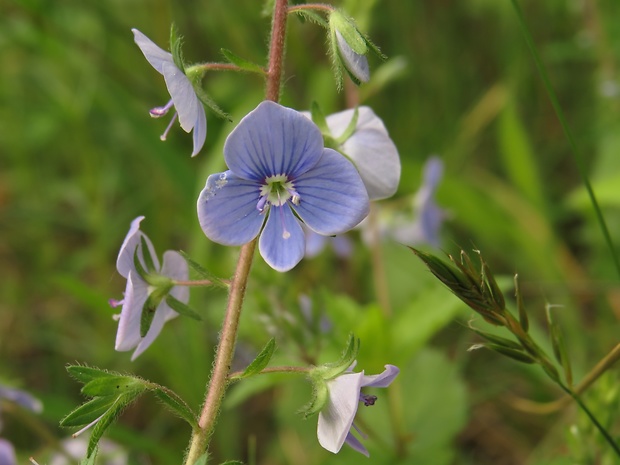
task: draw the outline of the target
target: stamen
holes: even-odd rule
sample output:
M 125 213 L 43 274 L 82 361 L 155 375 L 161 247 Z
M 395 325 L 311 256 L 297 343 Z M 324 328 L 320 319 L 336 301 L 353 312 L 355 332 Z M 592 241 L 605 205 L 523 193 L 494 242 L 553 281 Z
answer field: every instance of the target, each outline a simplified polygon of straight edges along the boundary
M 260 213 L 264 213 L 266 204 L 267 204 L 268 199 L 268 195 L 264 195 L 260 197 L 256 207 L 257 209 Z
M 109 298 L 108 303 L 112 308 L 115 308 L 123 305 L 124 301 L 124 299 L 122 300 L 110 299 Z
M 178 114 L 176 111 L 164 133 L 160 136 L 160 140 L 165 141 L 167 137 L 167 135 L 173 124 L 176 120 L 178 116 Z
M 365 406 L 373 406 L 377 400 L 377 396 L 371 395 L 360 394 L 360 401 L 364 403 Z
M 148 111 L 153 118 L 158 118 L 165 115 L 173 105 L 173 101 L 171 99 L 165 106 L 161 107 L 156 107 Z

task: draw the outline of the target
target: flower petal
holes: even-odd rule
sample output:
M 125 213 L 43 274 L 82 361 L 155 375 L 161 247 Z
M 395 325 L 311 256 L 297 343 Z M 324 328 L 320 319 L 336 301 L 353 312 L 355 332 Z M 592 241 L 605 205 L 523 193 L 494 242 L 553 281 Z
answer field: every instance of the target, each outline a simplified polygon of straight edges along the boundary
M 160 333 L 163 328 L 165 322 L 178 314 L 171 309 L 164 301 L 157 308 L 150 327 L 144 338 L 141 338 L 131 358 L 131 362 L 134 360 L 140 355 L 150 346 Z
M 134 263 L 134 256 L 136 248 L 140 246 L 142 237 L 144 238 L 155 267 L 159 270 L 159 262 L 152 243 L 148 237 L 139 229 L 141 221 L 146 217 L 140 215 L 131 222 L 130 229 L 125 238 L 118 255 L 116 264 L 118 272 L 124 277 L 127 278 L 131 270 L 135 270 Z M 139 259 L 142 265 L 146 266 L 143 257 L 143 252 L 140 247 L 138 254 Z
M 174 63 L 172 54 L 162 49 L 137 29 L 133 28 L 132 31 L 134 35 L 134 41 L 139 47 L 145 57 L 151 65 L 156 70 L 161 74 L 163 74 L 163 67 L 164 63 Z
M 300 262 L 303 257 L 305 250 L 305 242 L 304 233 L 299 222 L 288 205 L 278 207 L 271 206 L 267 222 L 259 240 L 259 251 L 264 260 L 275 270 L 283 272 L 291 269 Z
M 329 451 L 335 453 L 339 452 L 347 437 L 351 428 L 359 403 L 359 396 L 363 374 L 362 372 L 341 375 L 336 378 L 328 381 L 329 397 L 327 404 L 319 413 L 317 435 L 320 445 Z
M 163 265 L 161 270 L 161 274 L 175 280 L 182 281 L 188 280 L 189 274 L 189 268 L 186 260 L 177 251 L 166 251 L 163 256 Z M 188 286 L 174 286 L 171 290 L 169 294 L 178 300 L 184 303 L 189 302 L 190 292 Z M 178 315 L 175 311 L 171 309 L 166 304 L 166 321 Z
M 291 177 L 297 177 L 315 166 L 322 154 L 323 138 L 317 126 L 300 113 L 270 101 L 265 101 L 243 118 L 239 124 L 227 138 L 224 148 L 225 160 L 230 170 L 240 177 L 245 179 L 262 180 L 271 175 L 285 174 Z
M 41 413 L 43 410 L 43 405 L 41 401 L 25 391 L 0 385 L 0 401 L 6 399 L 24 408 L 36 413 Z M 0 464 L 4 464 L 3 463 L 0 459 Z
M 255 238 L 258 234 L 265 218 L 257 209 L 257 204 L 260 192 L 260 187 L 257 183 L 239 178 L 230 171 L 213 174 L 207 180 L 205 188 L 201 191 L 197 204 L 199 222 L 206 236 L 213 241 L 225 245 L 231 246 L 242 245 Z
M 15 451 L 12 445 L 8 440 L 0 438 L 0 464 L 5 465 L 17 465 L 17 460 L 16 456 Z
M 204 108 L 198 98 L 191 83 L 185 74 L 173 63 L 163 63 L 163 73 L 167 88 L 172 98 L 174 105 L 179 117 L 180 124 L 184 131 L 188 133 L 192 130 L 199 119 L 199 110 L 204 114 Z
M 132 270 L 127 277 L 127 285 L 123 304 L 119 320 L 115 344 L 115 350 L 120 351 L 127 351 L 132 349 L 138 345 L 141 339 L 140 334 L 140 326 L 142 311 L 148 295 L 148 284 L 144 281 Z
M 353 162 L 358 170 L 366 187 L 370 200 L 376 200 L 392 196 L 397 190 L 401 173 L 401 164 L 397 148 L 388 133 L 381 119 L 367 106 L 358 107 L 358 118 L 355 132 L 342 144 L 341 149 Z M 347 128 L 354 115 L 354 110 L 347 110 L 326 117 L 327 124 L 334 138 L 340 137 Z
M 199 104 L 196 117 L 197 118 L 194 124 L 193 143 L 193 148 L 192 157 L 198 154 L 202 148 L 206 139 L 207 127 L 207 122 L 204 107 L 200 101 Z
M 324 149 L 323 156 L 315 167 L 295 180 L 294 185 L 300 197 L 300 205 L 294 206 L 295 210 L 309 228 L 323 235 L 333 235 L 342 233 L 349 230 L 355 226 L 368 214 L 369 206 L 368 194 L 356 169 L 344 156 L 331 149 Z
M 361 55 L 355 52 L 340 33 L 337 29 L 335 32 L 337 40 L 339 55 L 342 60 L 344 65 L 351 74 L 361 82 L 368 82 L 370 77 L 368 60 L 365 55 Z
M 368 451 L 358 439 L 350 432 L 349 432 L 346 437 L 345 442 L 351 447 L 358 452 L 359 452 L 368 457 L 370 456 L 369 452 Z
M 390 385 L 395 378 L 400 372 L 399 368 L 393 365 L 385 365 L 385 370 L 381 373 L 377 375 L 364 375 L 361 383 L 361 387 L 386 387 Z

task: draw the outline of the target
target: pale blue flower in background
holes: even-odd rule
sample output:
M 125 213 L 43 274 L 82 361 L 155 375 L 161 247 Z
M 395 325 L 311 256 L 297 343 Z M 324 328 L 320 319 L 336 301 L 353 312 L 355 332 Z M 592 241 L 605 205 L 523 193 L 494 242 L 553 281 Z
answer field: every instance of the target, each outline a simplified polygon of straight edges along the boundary
M 320 445 L 330 452 L 337 453 L 345 442 L 357 451 L 369 457 L 367 449 L 361 443 L 351 432 L 351 427 L 360 433 L 353 423 L 360 401 L 367 406 L 373 405 L 378 397 L 364 394 L 360 390 L 365 387 L 385 387 L 389 386 L 401 370 L 393 365 L 385 365 L 385 370 L 377 375 L 365 375 L 363 371 L 358 373 L 352 373 L 355 362 L 349 370 L 338 376 L 327 381 L 329 396 L 327 404 L 319 413 L 317 434 Z
M 389 233 L 393 239 L 404 244 L 413 246 L 423 243 L 438 247 L 440 243 L 440 232 L 441 226 L 447 215 L 445 211 L 436 204 L 435 193 L 443 175 L 443 163 L 439 157 L 433 156 L 428 159 L 423 168 L 422 183 L 414 198 L 414 219 L 401 221 L 389 229 Z
M 306 244 L 305 247 L 305 258 L 312 258 L 317 256 L 329 245 L 337 257 L 344 258 L 350 257 L 353 251 L 353 245 L 351 239 L 345 235 L 329 236 L 324 236 L 314 232 L 308 228 L 304 226 Z
M 64 452 L 54 454 L 49 461 L 49 465 L 72 465 L 78 462 L 86 456 L 88 447 L 88 438 L 83 436 L 75 438 L 69 438 L 61 441 L 60 446 Z M 104 465 L 126 465 L 128 462 L 128 454 L 126 450 L 117 443 L 104 438 L 99 441 L 97 449 L 97 464 Z
M 8 440 L 0 438 L 0 465 L 17 465 L 17 460 L 14 448 L 12 444 Z
M 8 401 L 34 413 L 41 413 L 43 410 L 43 405 L 41 401 L 25 391 L 18 389 L 0 385 L 0 432 L 3 426 L 1 416 L 3 403 Z M 15 450 L 12 444 L 7 439 L 0 438 L 0 465 L 17 465 L 17 460 Z
M 121 351 L 136 349 L 131 358 L 132 361 L 148 348 L 162 330 L 164 323 L 178 315 L 163 299 L 156 308 L 152 323 L 145 337 L 140 336 L 140 324 L 143 309 L 147 299 L 154 289 L 145 281 L 136 268 L 134 260 L 135 255 L 145 271 L 179 281 L 188 280 L 189 272 L 187 262 L 177 251 L 166 251 L 163 256 L 163 263 L 161 267 L 151 241 L 139 228 L 144 216 L 140 216 L 132 221 L 129 231 L 121 247 L 117 260 L 117 270 L 127 281 L 123 301 L 109 301 L 113 307 L 122 305 L 122 310 L 118 318 L 119 322 L 114 350 Z M 173 286 L 169 292 L 171 296 L 184 303 L 189 302 L 189 289 L 184 286 Z M 155 268 L 149 271 L 144 253 L 148 253 Z M 143 242 L 148 250 L 143 250 Z
M 171 53 L 163 50 L 137 29 L 132 29 L 135 41 L 146 58 L 156 71 L 163 75 L 170 95 L 171 99 L 165 106 L 153 108 L 150 112 L 151 116 L 157 118 L 165 115 L 173 105 L 176 111 L 171 121 L 160 139 L 165 140 L 172 125 L 178 116 L 180 125 L 187 134 L 193 130 L 193 149 L 192 156 L 197 155 L 203 146 L 206 138 L 207 124 L 204 106 L 198 97 L 191 82 L 185 74 L 183 70 L 178 68 Z
M 338 143 L 337 149 L 351 160 L 358 170 L 367 189 L 370 200 L 378 200 L 390 197 L 396 192 L 399 184 L 401 172 L 401 165 L 398 151 L 383 122 L 370 107 L 362 106 L 355 109 L 349 109 L 326 116 L 326 122 L 330 138 Z M 342 140 L 355 116 L 357 111 L 357 119 L 354 130 L 346 139 Z M 307 117 L 311 118 L 310 112 L 303 112 Z
M 299 112 L 266 100 L 243 119 L 226 140 L 224 154 L 229 171 L 210 175 L 198 199 L 197 208 L 200 225 L 208 238 L 223 245 L 235 246 L 247 243 L 259 235 L 259 252 L 269 265 L 280 272 L 290 270 L 302 259 L 305 252 L 305 239 L 300 220 L 316 233 L 323 235 L 341 234 L 357 225 L 368 214 L 369 204 L 367 192 L 355 167 L 344 157 L 334 150 L 324 148 L 322 136 L 317 126 Z

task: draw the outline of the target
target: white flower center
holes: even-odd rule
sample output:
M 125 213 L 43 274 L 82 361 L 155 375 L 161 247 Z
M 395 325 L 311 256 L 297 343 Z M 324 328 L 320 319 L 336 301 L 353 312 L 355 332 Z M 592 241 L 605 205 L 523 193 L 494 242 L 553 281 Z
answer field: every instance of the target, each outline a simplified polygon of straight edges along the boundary
M 299 205 L 300 201 L 300 195 L 295 191 L 293 182 L 288 180 L 287 174 L 278 174 L 267 177 L 260 189 L 260 197 L 256 208 L 262 213 L 266 210 L 267 206 L 272 205 L 279 207 L 284 205 L 289 200 L 295 205 Z

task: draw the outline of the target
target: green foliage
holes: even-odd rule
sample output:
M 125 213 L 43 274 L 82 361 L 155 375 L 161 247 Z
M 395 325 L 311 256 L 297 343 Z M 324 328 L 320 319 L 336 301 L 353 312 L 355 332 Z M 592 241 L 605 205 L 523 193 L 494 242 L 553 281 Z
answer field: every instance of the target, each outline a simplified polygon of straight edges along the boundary
M 251 362 L 248 366 L 239 377 L 239 379 L 250 377 L 261 372 L 269 363 L 275 351 L 276 347 L 275 339 L 271 338 L 265 346 L 257 356 L 252 363 Z

